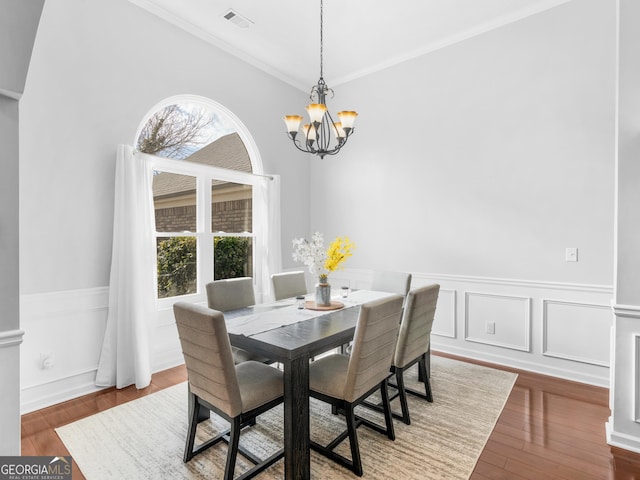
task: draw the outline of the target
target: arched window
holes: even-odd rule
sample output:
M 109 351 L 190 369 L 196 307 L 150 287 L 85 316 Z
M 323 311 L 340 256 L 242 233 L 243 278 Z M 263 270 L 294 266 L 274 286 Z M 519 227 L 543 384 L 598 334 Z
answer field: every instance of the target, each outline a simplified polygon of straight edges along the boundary
M 256 147 L 246 128 L 230 111 L 214 101 L 201 97 L 182 95 L 164 100 L 151 109 L 137 131 L 135 146 L 140 151 L 154 155 L 153 197 L 155 210 L 157 271 L 157 296 L 159 300 L 184 295 L 204 295 L 204 286 L 211 280 L 246 276 L 260 278 L 260 249 L 256 247 L 263 231 L 256 216 L 257 202 L 265 201 L 255 188 L 264 180 L 261 161 Z

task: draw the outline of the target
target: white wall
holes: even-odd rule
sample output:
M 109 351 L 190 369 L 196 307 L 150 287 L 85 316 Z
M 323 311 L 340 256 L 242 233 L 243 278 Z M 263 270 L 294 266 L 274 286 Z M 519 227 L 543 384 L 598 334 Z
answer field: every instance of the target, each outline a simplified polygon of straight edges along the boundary
M 30 410 L 91 390 L 105 323 L 112 236 L 115 151 L 117 144 L 132 143 L 141 118 L 160 100 L 178 94 L 193 94 L 211 98 L 232 111 L 252 132 L 263 161 L 265 172 L 281 174 L 283 216 L 282 239 L 304 234 L 308 229 L 308 161 L 289 145 L 281 115 L 304 104 L 307 95 L 161 20 L 125 0 L 98 1 L 60 0 L 45 2 L 25 91 L 21 102 L 20 161 L 20 260 L 21 324 L 25 332 L 22 354 L 23 367 L 21 373 L 23 410 Z M 180 360 L 174 325 L 161 325 L 155 341 L 154 367 L 161 368 Z M 47 370 L 41 368 L 41 355 L 54 356 L 54 367 Z
M 335 110 L 349 106 L 360 112 L 355 133 L 339 156 L 315 162 L 311 170 L 311 228 L 323 231 L 327 237 L 348 234 L 358 247 L 347 266 L 354 269 L 393 269 L 412 271 L 420 281 L 440 281 L 448 290 L 439 310 L 455 304 L 456 310 L 447 314 L 455 336 L 439 335 L 433 342 L 441 349 L 605 385 L 608 381 L 608 360 L 613 272 L 615 77 L 615 2 L 588 0 L 571 2 L 336 88 Z M 579 262 L 565 263 L 565 247 L 577 247 Z M 495 335 L 483 333 L 487 321 L 497 322 Z M 564 347 L 556 344 L 563 336 L 569 343 Z

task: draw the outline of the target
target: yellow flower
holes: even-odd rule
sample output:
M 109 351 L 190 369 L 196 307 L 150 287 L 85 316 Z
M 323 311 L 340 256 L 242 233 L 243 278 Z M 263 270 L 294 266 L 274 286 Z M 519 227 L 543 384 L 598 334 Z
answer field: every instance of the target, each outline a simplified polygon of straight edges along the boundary
M 352 252 L 356 245 L 348 239 L 350 238 L 346 237 L 337 237 L 331 244 L 327 250 L 327 257 L 324 266 L 328 272 L 332 272 L 342 267 L 342 263 L 348 258 L 352 256 Z

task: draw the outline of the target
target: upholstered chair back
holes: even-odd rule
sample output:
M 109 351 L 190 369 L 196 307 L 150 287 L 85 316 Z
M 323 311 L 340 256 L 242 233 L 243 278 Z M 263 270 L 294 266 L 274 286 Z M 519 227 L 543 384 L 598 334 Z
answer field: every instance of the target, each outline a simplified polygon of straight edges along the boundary
M 436 308 L 440 285 L 434 284 L 410 290 L 406 299 L 394 357 L 393 366 L 404 368 L 407 364 L 429 351 L 430 343 L 430 336 Z
M 250 276 L 237 278 L 218 280 L 211 282 L 206 285 L 206 289 L 209 308 L 224 312 L 249 306 L 255 304 L 255 295 L 253 285 L 253 280 Z
M 374 271 L 371 286 L 371 290 L 395 293 L 405 297 L 409 291 L 412 278 L 411 274 L 406 272 L 386 271 Z
M 296 271 L 294 272 L 285 272 L 271 275 L 271 277 L 275 300 L 299 296 L 308 293 L 306 284 L 304 271 Z
M 174 312 L 183 353 L 188 374 L 189 388 L 194 394 L 232 417 L 239 415 L 242 411 L 242 401 L 230 343 L 224 319 L 222 312 L 209 309 L 205 307 L 184 302 L 174 303 Z
M 353 402 L 385 379 L 389 374 L 399 326 L 403 302 L 403 297 L 399 295 L 395 295 L 362 304 L 354 335 L 353 346 L 350 356 L 345 384 L 344 401 Z

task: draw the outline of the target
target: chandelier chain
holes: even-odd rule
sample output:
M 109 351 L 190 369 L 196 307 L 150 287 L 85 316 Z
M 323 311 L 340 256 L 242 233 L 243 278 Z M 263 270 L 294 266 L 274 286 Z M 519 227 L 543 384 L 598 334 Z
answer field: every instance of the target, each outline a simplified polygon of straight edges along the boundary
M 320 76 L 322 79 L 323 75 L 323 0 L 321 0 L 320 5 Z

